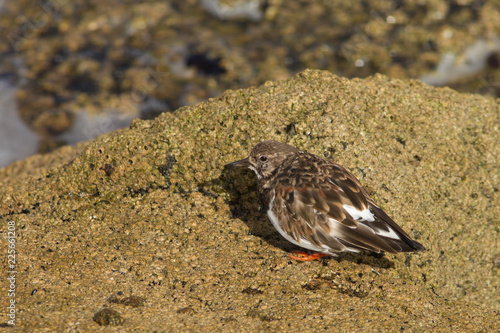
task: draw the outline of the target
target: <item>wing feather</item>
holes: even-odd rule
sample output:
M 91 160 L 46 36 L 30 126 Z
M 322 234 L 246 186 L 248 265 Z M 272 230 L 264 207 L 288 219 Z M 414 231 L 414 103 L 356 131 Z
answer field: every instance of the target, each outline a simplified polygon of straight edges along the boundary
M 281 217 L 282 229 L 295 240 L 298 245 L 309 244 L 315 247 L 317 251 L 334 252 L 349 250 L 354 251 L 361 249 L 377 252 L 383 251 L 393 253 L 404 251 L 424 250 L 421 244 L 410 239 L 408 235 L 372 200 L 357 179 L 345 169 L 337 164 L 330 163 L 330 172 L 325 174 L 324 179 L 320 182 L 309 179 L 293 186 L 279 186 L 276 198 L 276 209 L 283 211 L 278 213 Z

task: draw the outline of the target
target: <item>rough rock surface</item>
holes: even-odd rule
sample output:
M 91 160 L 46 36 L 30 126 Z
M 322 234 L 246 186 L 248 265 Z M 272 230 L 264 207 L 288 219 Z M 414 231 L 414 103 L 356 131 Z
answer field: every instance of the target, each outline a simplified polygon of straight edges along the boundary
M 8 221 L 15 221 L 17 260 L 16 298 L 18 309 L 16 324 L 25 330 L 138 331 L 313 331 L 427 331 L 495 331 L 499 328 L 500 288 L 500 269 L 494 260 L 500 253 L 499 147 L 500 137 L 498 104 L 493 99 L 457 93 L 449 89 L 435 89 L 415 81 L 400 81 L 377 76 L 363 80 L 346 80 L 323 71 L 306 71 L 287 81 L 271 82 L 253 89 L 226 92 L 223 96 L 147 121 L 136 120 L 128 129 L 117 131 L 76 147 L 63 147 L 50 154 L 31 157 L 0 170 L 0 231 L 6 235 Z M 424 253 L 377 256 L 367 253 L 304 263 L 290 261 L 285 252 L 295 248 L 282 239 L 259 210 L 254 175 L 248 170 L 224 171 L 224 164 L 245 157 L 253 145 L 264 139 L 280 140 L 338 162 L 351 170 L 387 212 L 428 250 Z M 0 279 L 2 293 L 9 288 L 5 278 Z M 0 242 L 3 254 L 7 247 L 6 236 Z M 2 295 L 1 312 L 6 310 L 6 298 Z M 1 260 L 3 273 L 8 270 L 6 260 Z
M 99 123 L 100 116 L 114 112 L 124 120 L 135 117 L 139 108 L 144 119 L 168 110 L 172 110 L 220 95 L 225 90 L 257 86 L 269 80 L 284 80 L 307 68 L 327 70 L 343 77 L 366 77 L 378 72 L 399 79 L 417 78 L 441 68 L 440 74 L 431 81 L 447 83 L 457 90 L 499 97 L 500 65 L 498 38 L 500 31 L 500 3 L 495 0 L 470 1 L 422 0 L 401 1 L 385 0 L 357 2 L 341 0 L 317 0 L 297 1 L 275 0 L 159 0 L 137 1 L 68 0 L 3 0 L 0 6 L 0 77 L 17 76 L 20 84 L 17 99 L 20 114 L 24 121 L 43 138 L 38 152 L 47 152 L 61 145 L 61 140 L 71 142 L 83 135 L 73 135 L 75 127 L 79 128 L 86 122 Z M 260 20 L 230 18 L 224 14 L 224 7 L 244 9 L 251 16 L 260 16 Z M 93 131 L 85 131 L 85 141 L 110 130 L 110 126 L 93 126 Z M 207 3 L 219 3 L 219 10 L 207 10 Z

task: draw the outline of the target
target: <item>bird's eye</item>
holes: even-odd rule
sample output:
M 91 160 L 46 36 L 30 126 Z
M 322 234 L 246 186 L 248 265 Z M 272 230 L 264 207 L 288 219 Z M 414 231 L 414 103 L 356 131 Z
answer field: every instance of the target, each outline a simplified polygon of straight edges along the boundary
M 268 160 L 267 156 L 261 156 L 260 159 L 261 162 L 266 162 Z

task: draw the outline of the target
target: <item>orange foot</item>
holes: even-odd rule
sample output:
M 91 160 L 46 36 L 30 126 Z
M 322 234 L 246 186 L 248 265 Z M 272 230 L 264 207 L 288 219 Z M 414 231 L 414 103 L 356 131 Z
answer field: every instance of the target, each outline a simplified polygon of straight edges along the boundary
M 291 253 L 293 253 L 297 255 L 289 254 L 289 258 L 299 261 L 312 261 L 318 259 L 318 260 L 323 257 L 328 257 L 329 255 L 324 253 L 318 252 L 313 253 L 296 250 L 295 251 L 291 251 Z

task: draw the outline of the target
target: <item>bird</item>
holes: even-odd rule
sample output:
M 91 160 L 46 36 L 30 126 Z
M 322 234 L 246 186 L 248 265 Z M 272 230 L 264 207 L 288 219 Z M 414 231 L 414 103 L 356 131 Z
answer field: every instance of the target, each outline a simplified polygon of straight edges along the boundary
M 371 197 L 356 177 L 341 165 L 281 142 L 271 141 L 263 141 L 254 146 L 247 158 L 227 164 L 228 168 L 247 167 L 255 173 L 258 179 L 259 198 L 273 226 L 286 240 L 309 251 L 294 251 L 297 255 L 290 254 L 290 258 L 303 261 L 315 260 L 325 256 L 335 256 L 340 252 L 358 252 L 365 250 L 377 253 L 385 252 L 391 253 L 424 251 L 425 247 L 413 239 L 385 213 Z

